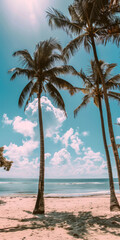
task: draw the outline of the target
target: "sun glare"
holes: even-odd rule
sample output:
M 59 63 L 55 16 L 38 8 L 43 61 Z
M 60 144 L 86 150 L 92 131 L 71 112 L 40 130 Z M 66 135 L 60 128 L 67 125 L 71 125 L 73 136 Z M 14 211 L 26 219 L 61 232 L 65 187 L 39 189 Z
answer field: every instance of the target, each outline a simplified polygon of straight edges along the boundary
M 37 20 L 38 16 L 39 18 L 45 15 L 45 10 L 47 9 L 49 2 L 49 0 L 4 0 L 5 6 L 8 9 L 9 13 L 14 20 L 14 21 L 18 21 L 28 22 L 33 25 L 35 25 L 37 24 Z

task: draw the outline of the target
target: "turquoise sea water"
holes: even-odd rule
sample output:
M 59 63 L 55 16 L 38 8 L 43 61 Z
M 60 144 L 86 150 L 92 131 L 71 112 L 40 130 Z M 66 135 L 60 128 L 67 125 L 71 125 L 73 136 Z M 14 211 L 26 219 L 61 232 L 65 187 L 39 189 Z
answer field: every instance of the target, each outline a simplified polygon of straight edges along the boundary
M 108 179 L 46 179 L 45 182 L 45 196 L 52 197 L 57 197 L 81 196 L 99 194 L 108 194 L 109 192 L 109 184 Z M 0 195 L 2 196 L 14 194 L 20 194 L 18 195 L 25 194 L 35 194 L 37 193 L 38 185 L 38 179 L 33 179 L 7 178 L 0 178 Z M 116 192 L 120 193 L 119 192 L 118 184 L 118 180 L 114 179 L 115 186 Z

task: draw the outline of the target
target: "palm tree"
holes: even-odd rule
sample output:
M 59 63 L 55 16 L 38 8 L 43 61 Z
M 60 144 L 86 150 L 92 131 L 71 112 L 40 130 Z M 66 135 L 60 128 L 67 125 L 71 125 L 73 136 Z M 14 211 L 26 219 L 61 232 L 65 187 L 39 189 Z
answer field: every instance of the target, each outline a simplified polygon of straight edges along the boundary
M 61 56 L 62 47 L 55 39 L 51 38 L 45 41 L 41 41 L 36 47 L 33 58 L 27 50 L 19 51 L 15 52 L 12 56 L 19 56 L 22 61 L 23 68 L 16 67 L 8 71 L 13 73 L 11 80 L 14 80 L 18 76 L 26 76 L 29 81 L 22 91 L 19 98 L 19 108 L 23 105 L 25 98 L 28 96 L 25 106 L 25 110 L 29 102 L 33 96 L 37 96 L 38 100 L 38 114 L 39 118 L 40 136 L 40 169 L 39 182 L 37 199 L 33 213 L 36 214 L 44 214 L 44 175 L 44 136 L 42 116 L 41 101 L 41 97 L 43 92 L 47 92 L 53 99 L 59 108 L 63 110 L 66 115 L 64 100 L 58 90 L 59 89 L 68 89 L 71 95 L 76 91 L 71 84 L 62 78 L 58 77 L 59 74 L 65 74 L 69 73 L 75 75 L 77 74 L 77 71 L 71 66 L 66 65 L 58 66 L 55 65 L 56 62 L 61 60 L 63 62 L 63 58 Z
M 118 210 L 120 209 L 118 201 L 115 194 L 114 184 L 112 170 L 109 152 L 107 144 L 105 129 L 102 106 L 101 99 L 103 99 L 103 91 L 100 77 L 97 70 L 95 61 L 91 61 L 91 68 L 90 75 L 85 76 L 87 75 L 81 70 L 81 71 L 80 75 L 83 81 L 85 87 L 80 89 L 85 95 L 83 98 L 82 103 L 76 108 L 74 112 L 74 116 L 76 116 L 78 112 L 79 112 L 81 108 L 87 106 L 91 99 L 92 98 L 94 103 L 99 109 L 100 117 L 101 121 L 102 133 L 107 162 L 109 179 L 110 191 L 110 210 L 113 211 L 117 209 Z M 117 65 L 113 64 L 106 64 L 102 61 L 99 61 L 100 66 L 104 77 L 108 96 L 119 101 L 120 101 L 120 94 L 117 93 L 112 91 L 107 91 L 110 89 L 119 88 L 120 86 L 120 76 L 119 74 L 109 78 L 111 70 Z
M 107 4 L 107 0 L 74 0 L 74 3 L 68 7 L 69 12 L 70 16 L 70 19 L 63 14 L 59 11 L 55 9 L 51 9 L 47 12 L 47 16 L 49 20 L 49 24 L 52 28 L 54 27 L 61 28 L 66 31 L 67 34 L 72 34 L 75 38 L 69 42 L 67 46 L 64 48 L 63 53 L 69 60 L 70 55 L 74 55 L 75 51 L 79 49 L 82 44 L 84 44 L 84 48 L 89 52 L 92 46 L 94 57 L 98 71 L 103 87 L 103 93 L 105 101 L 106 108 L 107 114 L 107 118 L 109 131 L 111 143 L 117 168 L 117 172 L 119 181 L 119 188 L 120 186 L 120 161 L 118 151 L 115 140 L 113 129 L 111 113 L 107 93 L 104 77 L 101 70 L 97 53 L 96 47 L 95 40 L 99 40 L 101 36 L 103 43 L 107 41 L 105 37 L 106 32 L 108 32 L 108 27 L 116 25 L 118 22 L 118 17 L 111 14 L 111 11 L 104 11 L 105 4 Z M 118 42 L 118 39 L 114 37 L 114 41 Z
M 5 169 L 3 170 L 9 171 L 12 165 L 13 161 L 7 161 L 5 157 L 3 156 L 4 148 L 5 147 L 0 147 L 0 167 L 3 167 Z

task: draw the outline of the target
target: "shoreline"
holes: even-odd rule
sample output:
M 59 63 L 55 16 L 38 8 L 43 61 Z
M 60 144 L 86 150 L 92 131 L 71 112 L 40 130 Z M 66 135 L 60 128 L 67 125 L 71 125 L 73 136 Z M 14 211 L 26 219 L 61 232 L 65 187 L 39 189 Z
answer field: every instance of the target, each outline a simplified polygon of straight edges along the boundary
M 99 193 L 88 194 L 90 193 L 85 194 L 81 195 L 83 194 L 77 195 L 65 195 L 61 194 L 55 195 L 54 194 L 44 195 L 45 200 L 46 199 L 51 198 L 49 199 L 54 198 L 52 199 L 56 198 L 60 199 L 64 198 L 62 199 L 67 198 L 65 199 L 72 198 L 82 198 L 91 197 L 106 196 L 110 196 L 110 193 L 109 192 L 103 193 L 101 193 L 97 192 Z M 33 197 L 33 198 L 37 197 L 37 194 L 29 193 L 9 193 L 11 194 L 4 195 L 0 195 L 0 198 L 11 197 Z M 116 194 L 119 198 L 120 196 L 120 192 L 118 191 L 116 191 Z

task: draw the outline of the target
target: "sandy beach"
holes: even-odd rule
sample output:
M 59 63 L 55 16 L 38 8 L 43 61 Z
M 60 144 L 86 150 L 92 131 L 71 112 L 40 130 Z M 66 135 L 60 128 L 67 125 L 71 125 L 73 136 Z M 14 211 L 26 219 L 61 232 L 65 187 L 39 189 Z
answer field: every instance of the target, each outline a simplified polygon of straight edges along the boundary
M 115 240 L 120 239 L 120 212 L 110 212 L 109 207 L 109 196 L 107 195 L 94 196 L 73 198 L 45 198 L 45 205 L 46 211 L 45 216 L 40 216 L 32 214 L 36 198 L 36 196 L 21 195 L 23 196 L 18 196 L 0 197 L 0 240 L 39 240 L 72 240 L 76 239 L 93 240 L 109 240 Z M 118 197 L 120 203 L 120 194 Z

